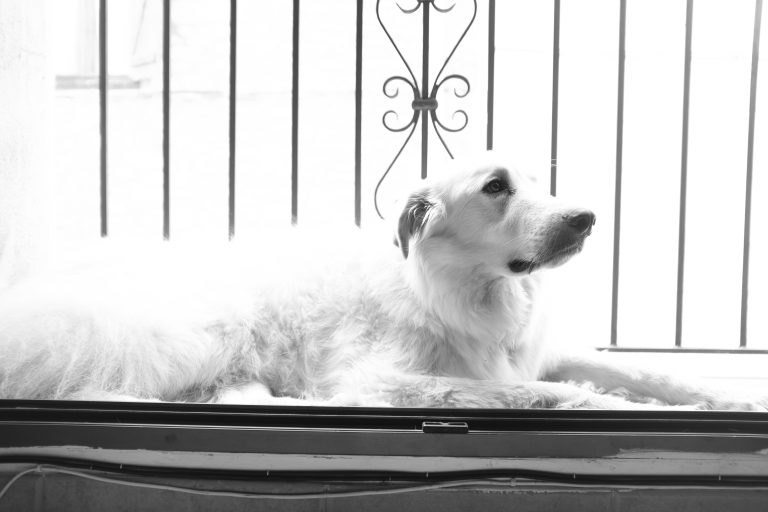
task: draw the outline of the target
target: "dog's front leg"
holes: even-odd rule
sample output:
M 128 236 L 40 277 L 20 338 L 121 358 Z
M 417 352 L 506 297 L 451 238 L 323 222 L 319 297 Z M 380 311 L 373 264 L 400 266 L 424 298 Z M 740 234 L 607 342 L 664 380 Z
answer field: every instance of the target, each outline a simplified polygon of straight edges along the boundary
M 370 380 L 363 385 L 351 388 L 345 385 L 343 389 L 356 389 L 356 393 L 341 392 L 330 399 L 330 403 L 337 405 L 388 405 L 398 407 L 492 408 L 574 408 L 597 409 L 638 409 L 659 408 L 654 406 L 629 402 L 619 397 L 599 394 L 570 384 L 547 382 L 526 382 L 514 383 L 434 376 L 404 375 L 390 376 L 385 379 Z
M 544 379 L 553 382 L 589 382 L 607 392 L 619 391 L 629 393 L 631 398 L 640 400 L 655 399 L 672 405 L 691 405 L 701 409 L 763 411 L 767 409 L 768 402 L 731 396 L 726 393 L 708 387 L 691 380 L 680 379 L 671 375 L 613 362 L 608 354 L 586 352 L 582 354 L 559 354 L 551 358 Z

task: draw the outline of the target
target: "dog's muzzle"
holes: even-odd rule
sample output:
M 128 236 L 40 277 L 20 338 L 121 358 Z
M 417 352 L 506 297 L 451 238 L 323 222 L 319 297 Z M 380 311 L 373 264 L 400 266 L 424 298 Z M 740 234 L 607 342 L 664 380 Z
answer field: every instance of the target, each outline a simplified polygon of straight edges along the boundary
M 596 222 L 595 214 L 587 210 L 582 210 L 563 215 L 562 220 L 558 225 L 551 240 L 546 249 L 535 258 L 531 260 L 516 259 L 508 263 L 509 270 L 515 274 L 530 273 L 542 266 L 548 266 L 553 267 L 565 262 L 569 258 L 582 250 L 585 239 L 591 234 L 592 228 Z
M 537 268 L 538 268 L 539 264 L 533 261 L 521 260 L 518 259 L 508 263 L 508 268 L 514 273 L 530 273 Z

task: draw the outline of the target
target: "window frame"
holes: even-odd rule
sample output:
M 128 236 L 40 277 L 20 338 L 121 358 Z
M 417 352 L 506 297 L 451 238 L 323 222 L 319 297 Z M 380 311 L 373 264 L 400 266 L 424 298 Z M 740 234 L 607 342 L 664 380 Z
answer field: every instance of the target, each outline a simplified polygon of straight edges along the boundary
M 430 480 L 463 477 L 509 477 L 580 484 L 645 483 L 660 486 L 682 485 L 768 485 L 768 413 L 703 411 L 655 411 L 406 409 L 273 406 L 242 406 L 178 403 L 148 403 L 8 400 L 0 401 L 0 464 L 32 463 L 61 465 L 146 474 L 156 472 L 176 475 L 307 478 L 316 476 L 347 478 L 406 478 L 410 480 Z

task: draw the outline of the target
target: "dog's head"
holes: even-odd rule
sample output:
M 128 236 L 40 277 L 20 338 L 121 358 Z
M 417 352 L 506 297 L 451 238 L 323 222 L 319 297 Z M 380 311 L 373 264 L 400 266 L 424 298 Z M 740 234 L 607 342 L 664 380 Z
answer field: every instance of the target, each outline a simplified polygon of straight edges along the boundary
M 540 268 L 558 266 L 580 251 L 595 222 L 595 215 L 589 210 L 564 205 L 537 188 L 530 177 L 512 168 L 496 163 L 485 162 L 472 168 L 463 168 L 449 177 L 421 188 L 410 195 L 400 215 L 395 240 L 405 258 L 429 255 L 432 261 L 438 259 L 445 262 L 458 261 L 473 268 L 501 275 L 518 275 L 530 273 Z

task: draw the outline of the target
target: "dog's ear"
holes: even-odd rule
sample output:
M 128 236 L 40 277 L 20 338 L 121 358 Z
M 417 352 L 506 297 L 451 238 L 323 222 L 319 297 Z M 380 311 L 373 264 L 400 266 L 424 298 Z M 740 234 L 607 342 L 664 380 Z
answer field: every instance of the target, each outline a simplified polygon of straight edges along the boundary
M 407 258 L 409 253 L 409 243 L 411 238 L 422 233 L 426 224 L 428 219 L 428 215 L 435 205 L 427 196 L 426 191 L 422 191 L 413 194 L 409 197 L 403 209 L 399 218 L 397 231 L 395 239 L 395 243 L 402 251 L 404 258 Z

